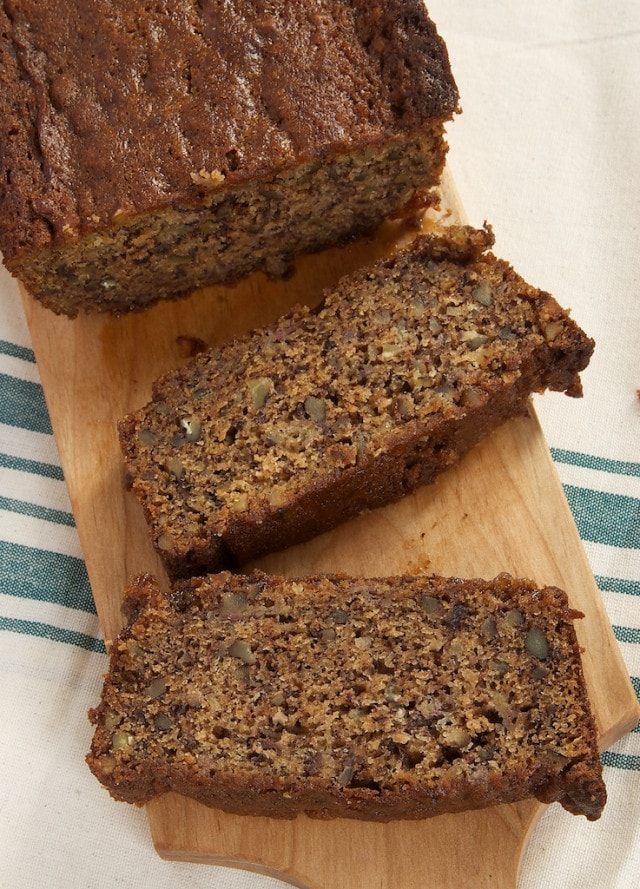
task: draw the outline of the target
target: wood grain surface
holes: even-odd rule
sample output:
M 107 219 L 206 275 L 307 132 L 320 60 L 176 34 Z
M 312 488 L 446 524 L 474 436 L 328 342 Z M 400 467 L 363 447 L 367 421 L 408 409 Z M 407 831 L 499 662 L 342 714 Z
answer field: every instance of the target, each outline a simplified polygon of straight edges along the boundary
M 150 544 L 142 513 L 126 489 L 115 429 L 119 417 L 149 400 L 153 378 L 188 359 L 194 338 L 213 345 L 268 322 L 298 302 L 313 305 L 338 276 L 386 254 L 416 234 L 399 223 L 385 226 L 375 238 L 302 259 L 291 279 L 273 282 L 258 273 L 234 288 L 209 288 L 181 301 L 159 305 L 144 313 L 119 318 L 99 317 L 60 318 L 43 309 L 25 292 L 23 302 L 102 630 L 108 641 L 122 627 L 121 598 L 127 578 L 138 571 L 152 571 L 166 584 L 165 574 Z M 572 604 L 586 615 L 576 626 L 584 652 L 584 668 L 604 750 L 640 719 L 638 704 L 533 407 L 529 416 L 510 421 L 430 486 L 386 508 L 369 513 L 310 542 L 254 563 L 267 571 L 289 574 L 336 571 L 365 575 L 420 571 L 487 577 L 506 571 L 565 588 Z M 320 821 L 302 816 L 290 821 L 227 815 L 171 793 L 147 806 L 153 844 L 161 857 L 245 867 L 312 889 L 472 889 L 513 889 L 522 849 L 544 806 L 534 801 L 423 821 L 376 824 L 346 820 Z M 454 187 L 444 178 L 442 214 L 452 220 L 464 217 Z

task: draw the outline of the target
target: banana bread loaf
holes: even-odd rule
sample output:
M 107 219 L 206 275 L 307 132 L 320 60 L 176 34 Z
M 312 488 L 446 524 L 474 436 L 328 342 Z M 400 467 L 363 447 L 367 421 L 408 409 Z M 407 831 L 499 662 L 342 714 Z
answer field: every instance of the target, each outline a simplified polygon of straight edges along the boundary
M 213 283 L 231 282 L 257 268 L 277 277 L 289 269 L 291 257 L 371 231 L 389 214 L 412 215 L 432 201 L 445 159 L 444 125 L 457 109 L 458 98 L 445 47 L 420 0 L 286 0 L 234 0 L 151 4 L 128 0 L 14 0 L 0 5 L 0 246 L 7 266 L 45 306 L 68 315 L 94 310 L 121 313 Z
M 453 227 L 416 239 L 408 249 L 340 281 L 318 312 L 303 308 L 246 337 L 200 354 L 190 363 L 156 382 L 152 402 L 120 421 L 120 439 L 130 482 L 144 510 L 155 544 L 172 578 L 237 567 L 260 555 L 308 539 L 366 509 L 383 505 L 432 480 L 505 419 L 526 411 L 530 393 L 548 388 L 580 395 L 579 373 L 587 364 L 594 345 L 551 296 L 526 284 L 507 263 L 487 252 L 493 240 L 490 230 Z
M 137 577 L 128 588 L 130 623 L 110 647 L 110 665 L 99 706 L 89 714 L 96 728 L 87 764 L 116 799 L 141 804 L 170 789 L 229 812 L 284 817 L 303 812 L 316 817 L 350 817 L 370 820 L 415 819 L 534 797 L 546 803 L 557 801 L 572 813 L 598 819 L 606 799 L 592 715 L 585 689 L 572 612 L 562 591 L 503 576 L 490 581 L 415 576 L 379 579 L 324 577 L 287 579 L 258 574 L 242 576 L 225 573 L 181 582 L 166 596 L 149 575 Z

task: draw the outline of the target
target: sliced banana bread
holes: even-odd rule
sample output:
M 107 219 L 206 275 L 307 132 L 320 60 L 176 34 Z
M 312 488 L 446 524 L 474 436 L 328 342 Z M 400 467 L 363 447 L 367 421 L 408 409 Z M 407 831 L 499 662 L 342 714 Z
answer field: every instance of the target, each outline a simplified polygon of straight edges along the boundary
M 167 596 L 148 574 L 132 580 L 127 593 L 130 623 L 110 647 L 110 664 L 100 703 L 89 715 L 96 728 L 87 764 L 116 799 L 141 804 L 166 791 L 176 791 L 228 812 L 288 818 L 302 812 L 318 817 L 350 817 L 370 820 L 415 819 L 534 797 L 544 802 L 559 801 L 568 811 L 597 820 L 606 800 L 592 715 L 586 693 L 573 619 L 581 615 L 569 608 L 564 592 L 503 575 L 491 581 L 419 576 L 370 579 L 322 576 L 296 579 L 222 574 L 179 582 Z
M 342 280 L 328 295 L 319 311 L 301 308 L 267 328 L 201 354 L 190 363 L 156 382 L 152 401 L 120 422 L 120 439 L 133 490 L 143 506 L 155 544 L 173 578 L 239 566 L 253 558 L 309 538 L 366 509 L 389 503 L 434 478 L 507 418 L 525 412 L 530 394 L 547 388 L 580 395 L 579 373 L 587 364 L 594 345 L 551 296 L 526 284 L 507 263 L 487 252 L 494 241 L 489 230 L 453 227 L 417 239 L 407 250 Z

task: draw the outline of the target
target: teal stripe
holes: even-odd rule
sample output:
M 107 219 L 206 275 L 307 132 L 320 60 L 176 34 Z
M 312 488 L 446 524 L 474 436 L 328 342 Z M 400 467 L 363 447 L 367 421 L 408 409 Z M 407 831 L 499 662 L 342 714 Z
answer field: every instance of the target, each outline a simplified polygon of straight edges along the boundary
M 640 703 L 640 677 L 631 676 L 630 679 L 633 688 L 637 699 Z M 635 733 L 640 733 L 640 722 L 631 730 Z
M 10 376 L 0 373 L 0 423 L 46 434 L 53 434 L 42 387 L 40 384 Z
M 50 522 L 63 525 L 70 527 L 75 527 L 75 522 L 72 513 L 43 506 L 0 496 L 0 509 L 16 513 L 23 515 L 27 515 Z
M 0 452 L 0 467 L 23 472 L 56 480 L 64 481 L 64 477 L 63 472 L 60 466 L 6 454 Z
M 564 489 L 582 540 L 623 548 L 640 548 L 640 499 L 624 495 L 613 494 L 565 484 Z
M 640 463 L 628 461 L 623 461 L 605 458 L 597 457 L 593 455 L 555 448 L 550 448 L 553 457 L 556 462 L 563 463 L 585 468 L 598 470 L 614 474 L 633 476 L 640 477 Z
M 640 771 L 640 755 L 632 755 L 619 753 L 611 751 L 604 751 L 601 756 L 601 761 L 604 766 L 612 767 L 617 769 L 626 770 Z
M 95 606 L 84 562 L 80 559 L 70 556 L 16 544 L 0 540 L 0 563 L 2 567 L 2 577 L 0 591 L 6 594 L 38 601 L 45 601 L 89 613 L 95 613 Z
M 49 624 L 0 616 L 0 630 L 23 634 L 72 645 L 87 650 L 99 653 L 106 653 L 105 643 L 100 639 L 80 632 L 60 628 Z
M 31 348 L 23 347 L 5 340 L 0 340 L 0 353 L 33 363 L 36 362 L 35 354 Z
M 640 644 L 640 629 L 620 626 L 613 626 L 613 630 L 617 641 L 634 644 Z
M 640 582 L 620 578 L 616 578 L 597 575 L 595 577 L 598 588 L 602 591 L 606 591 L 620 593 L 626 595 L 640 595 Z

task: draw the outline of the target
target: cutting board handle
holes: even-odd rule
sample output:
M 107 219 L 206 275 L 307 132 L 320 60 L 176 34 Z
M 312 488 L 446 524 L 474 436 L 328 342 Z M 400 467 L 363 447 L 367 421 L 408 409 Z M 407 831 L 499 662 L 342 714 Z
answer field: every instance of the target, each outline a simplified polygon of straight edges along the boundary
M 301 816 L 292 821 L 229 815 L 174 794 L 169 794 L 146 806 L 156 852 L 163 858 L 242 868 L 264 874 L 303 889 L 490 889 L 515 889 L 521 856 L 532 828 L 545 807 L 535 800 L 508 806 L 497 806 L 459 816 L 442 816 L 421 821 L 397 821 L 386 824 L 340 819 L 324 821 Z

